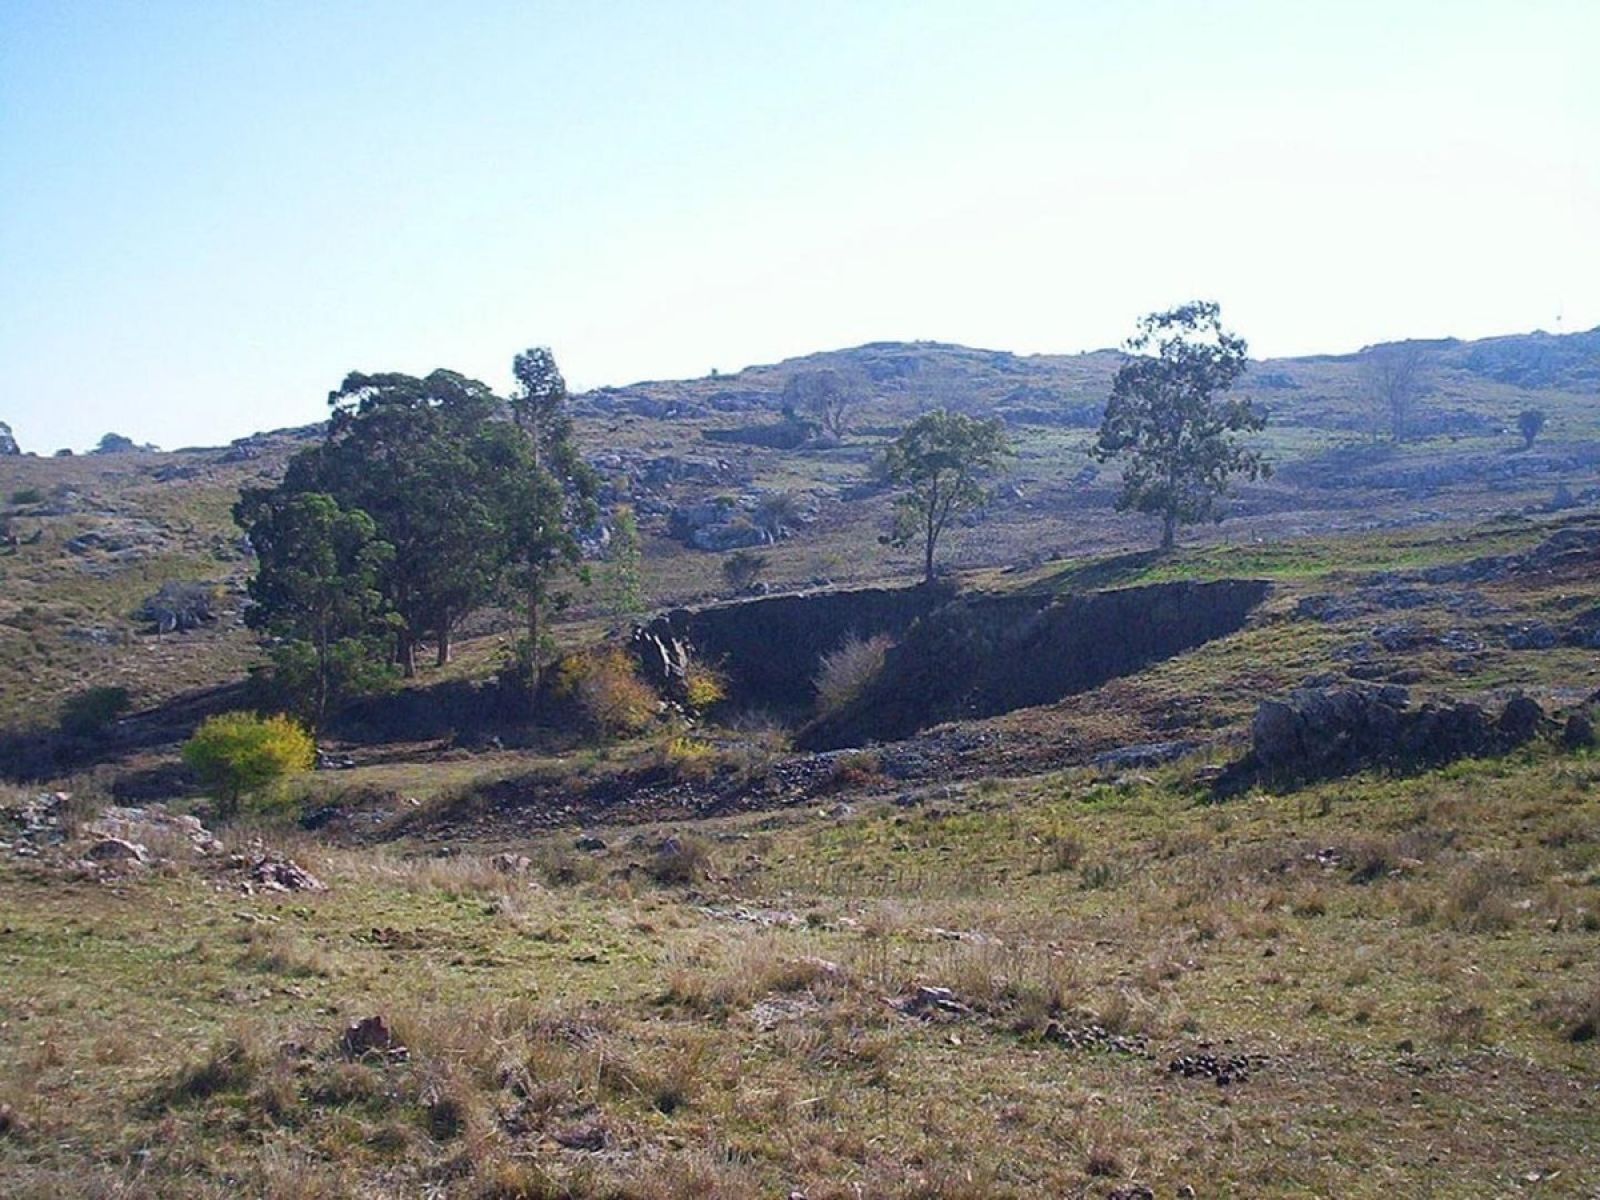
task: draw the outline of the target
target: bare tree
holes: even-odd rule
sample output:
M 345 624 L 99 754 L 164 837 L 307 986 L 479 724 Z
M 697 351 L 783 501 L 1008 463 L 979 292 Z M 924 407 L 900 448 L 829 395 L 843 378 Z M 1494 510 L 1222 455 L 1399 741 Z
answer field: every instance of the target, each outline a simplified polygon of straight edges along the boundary
M 1374 408 L 1374 431 L 1386 424 L 1392 441 L 1401 442 L 1410 436 L 1415 403 L 1426 390 L 1426 373 L 1422 348 L 1414 343 L 1400 342 L 1370 348 L 1362 354 L 1362 368 L 1366 393 Z
M 846 435 L 848 412 L 854 406 L 859 390 L 855 380 L 837 370 L 829 368 L 796 373 L 787 380 L 783 394 L 784 407 L 799 415 L 813 417 L 825 432 L 840 440 Z

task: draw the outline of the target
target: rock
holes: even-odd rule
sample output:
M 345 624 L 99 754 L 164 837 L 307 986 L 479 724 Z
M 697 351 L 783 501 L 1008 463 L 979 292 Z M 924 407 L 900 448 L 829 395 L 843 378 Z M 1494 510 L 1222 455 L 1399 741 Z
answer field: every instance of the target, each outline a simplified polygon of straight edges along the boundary
M 1098 767 L 1119 769 L 1154 767 L 1173 761 L 1197 750 L 1201 744 L 1190 739 L 1165 742 L 1144 743 L 1122 747 L 1096 755 L 1091 760 L 1091 764 Z
M 1580 711 L 1570 714 L 1563 728 L 1562 739 L 1563 744 L 1567 749 L 1576 750 L 1594 746 L 1596 740 L 1594 724 L 1588 716 Z
M 1510 628 L 1506 632 L 1506 640 L 1508 647 L 1514 650 L 1542 650 L 1549 649 L 1557 645 L 1560 639 L 1556 631 L 1550 626 L 1542 622 L 1535 622 Z
M 1246 759 L 1231 765 L 1216 784 L 1218 792 L 1234 792 L 1259 769 L 1280 776 L 1301 779 L 1337 774 L 1375 764 L 1409 767 L 1444 764 L 1465 757 L 1501 753 L 1534 737 L 1546 721 L 1542 708 L 1526 696 L 1513 697 L 1495 718 L 1479 705 L 1461 701 L 1434 702 L 1412 710 L 1405 688 L 1390 686 L 1378 688 L 1301 689 L 1287 700 L 1263 700 L 1252 722 L 1252 752 Z
M 946 987 L 934 986 L 919 986 L 911 994 L 888 1001 L 889 1005 L 905 1015 L 928 1019 L 972 1016 L 972 1009 L 956 999 L 952 990 Z
M 129 864 L 146 865 L 149 860 L 149 853 L 143 845 L 112 837 L 98 839 L 85 849 L 85 857 L 91 861 L 102 864 Z
M 556 1143 L 567 1149 L 595 1152 L 605 1149 L 608 1143 L 608 1134 L 604 1125 L 597 1121 L 578 1125 L 556 1131 L 552 1136 Z
M 680 701 L 687 699 L 687 673 L 692 649 L 688 640 L 686 625 L 688 614 L 681 610 L 675 610 L 644 625 L 636 625 L 631 632 L 629 646 L 648 682 L 662 692 Z
M 1507 702 L 1496 724 L 1498 731 L 1513 745 L 1521 745 L 1535 737 L 1545 719 L 1544 711 L 1537 702 L 1523 695 L 1517 695 Z
M 1115 1188 L 1107 1194 L 1106 1200 L 1156 1200 L 1155 1192 L 1147 1186 L 1134 1184 Z
M 340 1051 L 345 1057 L 355 1060 L 374 1058 L 395 1062 L 405 1061 L 409 1056 L 408 1048 L 401 1044 L 381 1015 L 374 1015 L 363 1019 L 348 1026 L 340 1039 Z
M 158 803 L 140 807 L 110 806 L 86 826 L 86 832 L 105 838 L 113 838 L 155 847 L 158 853 L 169 855 L 183 848 L 200 857 L 220 854 L 225 847 L 195 816 L 173 814 L 163 805 Z
M 578 850 L 588 852 L 603 852 L 608 848 L 606 843 L 602 838 L 592 835 L 582 835 L 575 839 L 574 846 Z
M 235 855 L 231 865 L 244 868 L 247 877 L 243 888 L 248 892 L 258 887 L 264 890 L 287 892 L 327 890 L 326 885 L 292 860 L 272 852 L 257 848 L 252 854 Z
M 493 855 L 490 860 L 490 864 L 493 869 L 503 874 L 518 875 L 526 874 L 531 868 L 532 864 L 530 856 L 506 852 Z

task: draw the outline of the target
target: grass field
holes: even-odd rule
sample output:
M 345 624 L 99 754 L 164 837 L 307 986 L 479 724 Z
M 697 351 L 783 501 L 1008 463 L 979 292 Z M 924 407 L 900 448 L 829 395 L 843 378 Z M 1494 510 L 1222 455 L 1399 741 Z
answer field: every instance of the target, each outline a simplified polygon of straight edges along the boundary
M 914 1196 L 1105 1195 L 1139 1184 L 1164 1195 L 1590 1195 L 1598 1185 L 1600 1023 L 1600 760 L 1542 750 L 1411 779 L 1362 778 L 1219 805 L 1200 803 L 1187 766 L 1114 780 L 1078 772 L 944 789 L 913 797 L 670 829 L 608 833 L 605 853 L 572 850 L 573 832 L 448 854 L 290 842 L 292 853 L 331 884 L 327 893 L 242 896 L 225 872 L 187 865 L 107 886 L 6 864 L 0 1074 L 12 1126 L 0 1141 L 6 1195 Z M 348 1022 L 381 1013 L 410 1052 L 405 1062 L 351 1061 L 337 1049 Z M 917 987 L 947 987 L 956 1011 L 915 1014 Z M 488 859 L 503 848 L 529 856 L 527 874 L 502 874 Z M 1223 1086 L 1205 1056 L 1245 1061 Z

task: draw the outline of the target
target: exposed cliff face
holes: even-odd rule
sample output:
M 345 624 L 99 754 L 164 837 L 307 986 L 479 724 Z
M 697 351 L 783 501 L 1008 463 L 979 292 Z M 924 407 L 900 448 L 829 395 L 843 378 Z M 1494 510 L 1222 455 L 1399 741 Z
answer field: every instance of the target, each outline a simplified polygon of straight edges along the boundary
M 724 669 L 735 700 L 793 712 L 811 708 L 819 660 L 850 636 L 888 635 L 896 642 L 878 679 L 851 705 L 802 729 L 798 741 L 806 749 L 829 749 L 906 737 L 932 724 L 961 717 L 982 717 L 1056 701 L 1238 629 L 1269 589 L 1259 580 L 1164 584 L 1064 597 L 978 594 L 956 597 L 946 589 L 872 589 L 807 596 L 783 596 L 698 610 L 674 610 L 635 635 L 645 665 L 676 662 L 690 646 L 695 655 Z
M 974 595 L 947 603 L 911 627 L 888 655 L 880 677 L 850 706 L 803 729 L 797 741 L 808 749 L 827 749 L 902 738 L 935 723 L 962 717 L 983 717 L 1058 700 L 1239 629 L 1270 588 L 1264 581 L 1176 583 L 1062 597 Z

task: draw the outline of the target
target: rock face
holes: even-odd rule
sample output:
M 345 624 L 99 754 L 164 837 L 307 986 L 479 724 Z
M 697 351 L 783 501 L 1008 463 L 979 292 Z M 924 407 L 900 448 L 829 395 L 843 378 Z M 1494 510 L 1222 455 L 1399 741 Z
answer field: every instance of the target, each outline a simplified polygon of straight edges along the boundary
M 726 671 L 731 696 L 738 701 L 772 707 L 810 707 L 814 694 L 812 680 L 822 656 L 836 648 L 848 635 L 901 637 L 914 621 L 951 597 L 944 589 L 865 589 L 806 595 L 783 595 L 694 610 L 676 609 L 635 630 L 633 646 L 647 677 L 669 694 L 681 681 L 690 653 Z
M 7 423 L 0 421 L 0 457 L 18 456 L 22 453 L 10 427 Z
M 1546 724 L 1545 712 L 1535 700 L 1516 695 L 1494 716 L 1480 705 L 1463 701 L 1448 701 L 1411 707 L 1408 691 L 1398 686 L 1376 688 L 1308 689 L 1295 692 L 1286 700 L 1266 700 L 1260 705 L 1252 723 L 1252 754 L 1239 768 L 1254 768 L 1276 776 L 1306 779 L 1336 775 L 1373 765 L 1436 766 L 1462 758 L 1504 752 L 1534 738 Z

